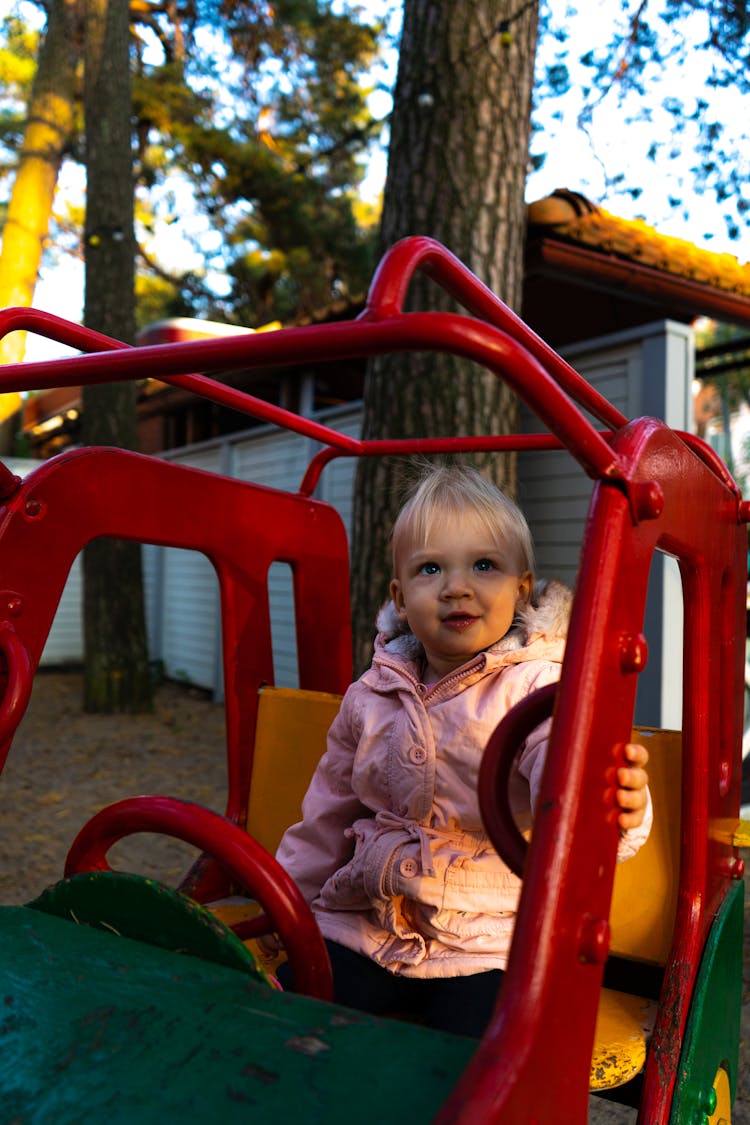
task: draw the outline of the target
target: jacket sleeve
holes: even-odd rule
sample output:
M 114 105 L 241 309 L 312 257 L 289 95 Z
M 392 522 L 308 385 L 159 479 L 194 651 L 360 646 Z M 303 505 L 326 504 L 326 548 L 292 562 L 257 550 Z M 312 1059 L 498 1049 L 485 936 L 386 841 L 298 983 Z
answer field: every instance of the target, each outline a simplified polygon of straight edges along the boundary
M 546 756 L 551 723 L 549 718 L 532 731 L 527 738 L 523 749 L 518 759 L 518 771 L 528 782 L 529 786 L 532 816 L 536 810 Z M 653 809 L 650 793 L 647 789 L 647 805 L 642 824 L 637 828 L 620 830 L 617 855 L 617 862 L 633 857 L 649 836 L 653 819 Z M 534 671 L 533 677 L 525 683 L 525 689 L 519 693 L 519 699 L 542 687 L 559 679 L 561 669 L 559 665 L 540 662 L 540 667 Z
M 360 801 L 352 790 L 352 772 L 357 743 L 354 697 L 351 687 L 343 699 L 341 708 L 328 733 L 327 748 L 314 774 L 302 804 L 302 820 L 288 829 L 277 848 L 276 858 L 298 885 L 308 903 L 312 903 L 329 877 L 352 857 L 355 839 L 347 831 L 358 818 L 373 815 Z

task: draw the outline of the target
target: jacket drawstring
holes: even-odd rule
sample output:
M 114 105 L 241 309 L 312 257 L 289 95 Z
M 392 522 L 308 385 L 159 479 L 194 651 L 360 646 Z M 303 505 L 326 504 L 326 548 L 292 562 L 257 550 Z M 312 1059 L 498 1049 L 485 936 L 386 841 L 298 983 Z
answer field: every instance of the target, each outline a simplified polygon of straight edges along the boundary
M 422 870 L 425 875 L 433 877 L 435 873 L 430 845 L 430 839 L 442 838 L 446 840 L 455 839 L 455 831 L 438 829 L 427 825 L 422 825 L 409 818 L 400 816 L 389 810 L 383 810 L 376 812 L 375 821 L 380 827 L 398 829 L 405 832 L 410 840 L 418 841 L 420 848 L 420 859 Z

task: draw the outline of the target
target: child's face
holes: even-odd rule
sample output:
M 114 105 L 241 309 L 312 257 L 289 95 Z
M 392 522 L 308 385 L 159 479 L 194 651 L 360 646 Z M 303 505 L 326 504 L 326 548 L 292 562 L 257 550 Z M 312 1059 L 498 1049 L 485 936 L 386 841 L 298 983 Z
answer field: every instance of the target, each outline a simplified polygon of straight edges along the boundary
M 412 632 L 423 644 L 427 658 L 429 679 L 438 680 L 503 637 L 510 628 L 518 601 L 528 599 L 532 582 L 530 573 L 519 575 L 509 573 L 506 554 L 477 514 L 448 514 L 441 523 L 432 529 L 424 542 L 405 539 L 399 550 L 396 565 L 397 575 L 391 583 L 391 594 L 400 617 L 407 621 Z

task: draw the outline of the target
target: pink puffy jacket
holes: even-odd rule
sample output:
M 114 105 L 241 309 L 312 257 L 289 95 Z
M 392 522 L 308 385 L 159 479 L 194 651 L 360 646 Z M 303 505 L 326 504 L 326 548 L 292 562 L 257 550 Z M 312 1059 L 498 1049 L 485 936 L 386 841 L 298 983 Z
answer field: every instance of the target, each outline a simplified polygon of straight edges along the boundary
M 303 820 L 286 831 L 276 855 L 311 904 L 323 935 L 369 957 L 393 972 L 419 977 L 463 975 L 506 966 L 521 883 L 496 854 L 482 826 L 476 794 L 479 763 L 489 736 L 510 707 L 533 691 L 559 678 L 570 600 L 569 591 L 558 583 L 541 584 L 522 621 L 499 642 L 429 688 L 419 682 L 420 644 L 401 624 L 390 606 L 380 613 L 373 666 L 349 688 L 329 732 L 328 745 L 303 802 Z M 529 830 L 546 750 L 547 722 L 533 732 L 516 761 L 510 798 L 519 827 Z M 650 803 L 643 827 L 621 834 L 620 857 L 632 855 L 647 837 L 651 819 Z

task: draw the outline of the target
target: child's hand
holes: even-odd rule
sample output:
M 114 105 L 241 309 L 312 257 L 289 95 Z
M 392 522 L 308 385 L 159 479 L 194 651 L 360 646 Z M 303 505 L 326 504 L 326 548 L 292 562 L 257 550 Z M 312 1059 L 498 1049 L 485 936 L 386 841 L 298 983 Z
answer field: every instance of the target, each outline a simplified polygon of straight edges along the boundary
M 618 825 L 621 830 L 636 828 L 642 824 L 647 804 L 647 794 L 648 776 L 645 769 L 649 756 L 647 750 L 641 744 L 625 744 L 623 752 L 630 765 L 618 767 L 616 799 L 619 810 Z
M 272 933 L 260 935 L 256 940 L 260 951 L 261 959 L 270 961 L 274 960 L 282 948 L 281 944 L 276 934 Z

